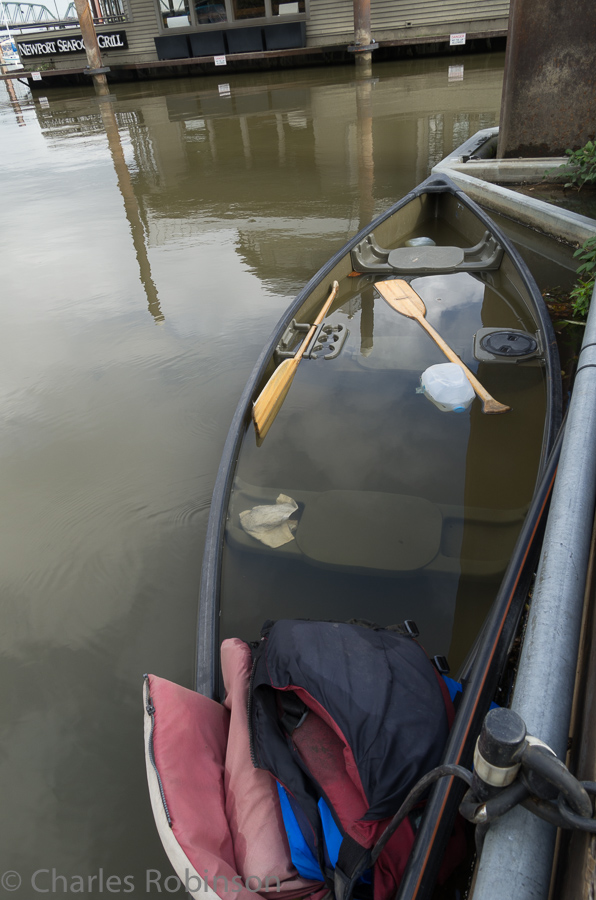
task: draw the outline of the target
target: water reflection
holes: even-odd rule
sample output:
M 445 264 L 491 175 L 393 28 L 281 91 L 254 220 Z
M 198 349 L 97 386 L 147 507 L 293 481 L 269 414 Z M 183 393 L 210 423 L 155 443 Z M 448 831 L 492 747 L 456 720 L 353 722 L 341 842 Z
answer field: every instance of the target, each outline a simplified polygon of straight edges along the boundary
M 0 763 L 7 792 L 2 840 L 4 868 L 29 873 L 54 866 L 64 876 L 131 875 L 140 895 L 148 867 L 169 873 L 151 819 L 144 781 L 140 728 L 140 676 L 147 670 L 192 685 L 197 591 L 208 507 L 223 443 L 239 395 L 269 332 L 293 295 L 358 228 L 425 177 L 434 154 L 446 153 L 466 134 L 498 121 L 503 58 L 467 58 L 464 82 L 448 83 L 446 59 L 374 66 L 374 79 L 357 84 L 352 67 L 226 77 L 230 91 L 221 91 L 218 76 L 117 86 L 108 100 L 95 97 L 91 88 L 56 89 L 35 100 L 16 85 L 18 108 L 0 84 L 0 137 L 3 153 L 0 217 L 6 260 L 0 304 L 4 333 L 0 398 L 3 514 L 0 545 L 0 589 L 4 605 L 0 666 L 8 690 L 0 702 L 8 753 Z M 354 336 L 356 365 L 375 365 L 389 336 L 366 284 L 354 300 L 345 298 L 342 315 Z M 394 468 L 389 460 L 378 460 L 373 440 L 356 445 L 344 424 L 341 404 L 336 412 L 340 445 L 334 478 L 355 465 L 375 478 Z M 353 394 L 366 420 L 366 435 L 375 435 L 377 406 Z M 300 441 L 290 402 L 279 423 L 286 440 Z M 420 470 L 405 494 L 434 489 L 427 472 Z M 412 471 L 418 447 L 407 442 L 396 448 Z M 448 458 L 462 491 L 464 458 Z M 442 597 L 432 593 L 428 606 L 442 622 Z M 326 465 L 324 440 L 308 468 Z M 416 438 L 435 442 L 442 453 L 435 428 Z M 404 366 L 417 344 L 403 343 Z M 317 426 L 326 434 L 324 409 Z M 429 123 L 442 115 L 441 131 Z
M 515 328 L 522 316 L 515 287 L 501 273 L 484 277 L 462 274 L 416 277 L 412 281 L 447 344 L 474 370 L 480 382 L 514 408 L 505 416 L 486 416 L 476 402 L 469 412 L 457 415 L 442 412 L 416 392 L 423 369 L 446 360 L 442 352 L 415 320 L 401 315 L 380 299 L 374 307 L 373 288 L 364 278 L 344 278 L 330 323 L 348 317 L 350 334 L 338 357 L 327 360 L 322 355 L 300 367 L 266 440 L 257 443 L 250 426 L 240 452 L 226 536 L 222 584 L 221 627 L 225 636 L 236 634 L 251 640 L 265 619 L 285 615 L 344 619 L 361 615 L 364 597 L 367 617 L 384 625 L 411 617 L 417 621 L 428 653 L 446 655 L 457 673 L 484 620 L 506 566 L 532 494 L 542 440 L 545 392 L 543 363 L 525 367 L 476 362 L 471 337 L 486 324 Z M 281 492 L 298 503 L 298 525 L 293 542 L 269 552 L 241 531 L 240 514 L 261 504 L 273 505 Z M 518 446 L 516 455 L 503 450 Z
M 4 83 L 11 101 L 16 120 L 19 126 L 25 126 L 26 124 L 15 88 L 12 80 L 6 80 Z M 9 70 L 5 67 L 0 65 L 0 71 L 5 72 Z
M 273 74 L 250 79 L 233 78 L 227 91 L 213 78 L 172 83 L 164 97 L 152 96 L 146 106 L 142 97 L 126 105 L 126 89 L 120 89 L 117 111 L 110 113 L 108 101 L 99 102 L 101 121 L 107 134 L 151 311 L 159 306 L 146 255 L 146 244 L 169 243 L 167 220 L 204 221 L 205 210 L 217 221 L 232 221 L 238 230 L 238 252 L 251 271 L 278 292 L 300 283 L 298 273 L 309 264 L 312 271 L 348 236 L 428 174 L 433 164 L 478 128 L 495 123 L 499 101 L 501 73 L 473 58 L 466 81 L 450 86 L 441 64 L 415 63 L 396 78 L 390 65 L 375 67 L 375 78 L 346 83 L 331 72 L 331 85 L 317 73 L 293 73 L 289 84 Z M 75 125 L 96 130 L 100 123 L 69 113 L 70 129 L 64 127 L 63 104 L 51 103 L 50 109 L 40 110 L 44 132 L 55 140 L 64 138 Z M 128 132 L 137 166 L 132 178 L 117 143 L 119 128 Z M 436 112 L 439 89 L 441 112 Z M 259 188 L 256 197 L 253 186 L 258 180 Z
M 140 277 L 148 299 L 148 308 L 157 323 L 164 321 L 164 316 L 161 310 L 156 286 L 152 277 L 150 265 L 147 252 L 145 227 L 135 193 L 129 170 L 125 160 L 119 133 L 118 125 L 110 96 L 98 99 L 102 122 L 107 136 L 111 155 L 118 181 L 118 186 L 123 198 L 126 214 L 130 227 L 140 272 Z

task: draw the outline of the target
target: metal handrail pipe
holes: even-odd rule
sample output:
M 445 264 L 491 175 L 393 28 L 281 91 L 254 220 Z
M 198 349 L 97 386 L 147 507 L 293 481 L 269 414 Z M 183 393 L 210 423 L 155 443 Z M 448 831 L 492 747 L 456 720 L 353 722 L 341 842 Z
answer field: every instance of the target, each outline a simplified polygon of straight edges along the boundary
M 524 719 L 529 733 L 546 742 L 562 761 L 566 757 L 569 729 L 596 496 L 596 290 L 595 286 L 567 416 L 566 429 L 561 453 L 511 707 Z M 471 900 L 544 900 L 548 897 L 554 856 L 556 828 L 517 806 L 491 827 L 486 837 Z

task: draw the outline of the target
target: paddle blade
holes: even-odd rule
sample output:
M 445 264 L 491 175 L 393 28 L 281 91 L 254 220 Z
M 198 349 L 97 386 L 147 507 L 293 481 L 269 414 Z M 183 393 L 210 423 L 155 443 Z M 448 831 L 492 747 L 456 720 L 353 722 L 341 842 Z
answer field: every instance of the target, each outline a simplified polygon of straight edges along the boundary
M 417 319 L 426 315 L 426 309 L 423 300 L 408 283 L 401 279 L 397 279 L 381 282 L 376 282 L 374 286 L 378 292 L 389 305 L 396 311 L 408 317 Z
M 253 405 L 252 416 L 257 435 L 261 440 L 265 437 L 285 399 L 290 388 L 300 360 L 295 357 L 283 361 L 275 371 L 263 389 Z
M 482 385 L 461 359 L 431 325 L 426 319 L 426 309 L 423 301 L 412 287 L 405 280 L 398 279 L 382 282 L 376 282 L 375 287 L 383 299 L 396 311 L 406 316 L 417 320 L 444 353 L 450 361 L 461 367 L 477 395 L 481 399 L 483 412 L 487 414 L 497 414 L 509 411 L 510 407 L 494 399 Z
M 485 400 L 481 397 L 483 405 L 482 407 L 484 414 L 500 414 L 508 411 L 512 408 L 507 405 L 501 403 L 489 395 L 487 399 Z

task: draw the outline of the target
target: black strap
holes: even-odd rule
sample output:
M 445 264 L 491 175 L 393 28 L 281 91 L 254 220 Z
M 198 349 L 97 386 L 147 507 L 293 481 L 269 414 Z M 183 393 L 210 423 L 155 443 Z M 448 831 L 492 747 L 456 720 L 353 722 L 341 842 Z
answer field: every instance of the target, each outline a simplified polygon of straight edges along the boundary
M 335 900 L 351 900 L 356 883 L 370 865 L 370 851 L 346 834 L 341 844 L 335 869 L 334 886 Z
M 280 721 L 287 733 L 291 736 L 296 728 L 302 724 L 308 713 L 308 708 L 298 697 L 294 691 L 280 691 L 279 701 L 284 714 L 280 715 Z

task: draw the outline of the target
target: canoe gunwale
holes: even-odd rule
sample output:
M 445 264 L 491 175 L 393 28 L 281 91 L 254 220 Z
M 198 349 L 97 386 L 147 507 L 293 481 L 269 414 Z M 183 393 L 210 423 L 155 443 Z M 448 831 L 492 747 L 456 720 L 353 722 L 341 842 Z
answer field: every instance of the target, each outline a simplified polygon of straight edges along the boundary
M 256 391 L 269 365 L 273 353 L 282 335 L 310 294 L 321 285 L 341 260 L 369 234 L 412 201 L 425 194 L 449 193 L 478 218 L 485 228 L 497 238 L 519 274 L 526 292 L 533 304 L 531 311 L 535 316 L 543 336 L 546 370 L 546 417 L 538 475 L 542 475 L 559 429 L 561 418 L 562 391 L 556 339 L 546 306 L 526 265 L 509 240 L 478 205 L 471 200 L 445 175 L 435 175 L 420 184 L 360 231 L 333 256 L 308 282 L 287 309 L 275 327 L 259 356 L 243 390 L 229 428 L 215 482 L 207 528 L 201 576 L 198 620 L 195 688 L 200 693 L 216 700 L 219 664 L 219 613 L 221 569 L 228 504 L 240 449 Z
M 500 676 L 519 626 L 527 596 L 539 559 L 546 522 L 546 517 L 563 442 L 564 422 L 560 427 L 546 464 L 542 472 L 527 516 L 522 527 L 506 572 L 479 638 L 477 652 L 467 671 L 462 677 L 465 688 L 443 757 L 442 764 L 453 763 L 471 768 L 476 736 L 493 700 Z M 432 789 L 420 823 L 415 842 L 395 900 L 427 900 L 431 897 L 446 846 L 456 818 L 460 801 L 465 791 L 465 785 L 452 778 L 439 780 Z

